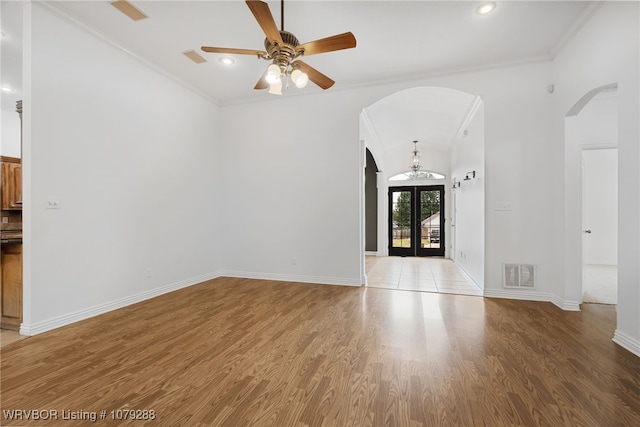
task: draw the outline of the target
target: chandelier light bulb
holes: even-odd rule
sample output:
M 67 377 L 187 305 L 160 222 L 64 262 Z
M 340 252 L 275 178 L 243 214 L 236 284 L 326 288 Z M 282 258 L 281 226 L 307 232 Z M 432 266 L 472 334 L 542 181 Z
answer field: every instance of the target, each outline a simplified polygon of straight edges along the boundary
M 272 84 L 278 82 L 276 81 L 280 81 L 280 76 L 281 72 L 280 67 L 276 64 L 271 64 L 267 69 L 267 73 L 265 79 L 268 83 Z
M 270 94 L 281 95 L 282 95 L 282 82 L 280 78 L 278 77 L 276 81 L 270 83 L 270 87 L 269 92 Z
M 291 74 L 291 77 L 293 81 L 297 88 L 304 88 L 307 84 L 309 80 L 307 74 L 298 69 L 294 69 Z

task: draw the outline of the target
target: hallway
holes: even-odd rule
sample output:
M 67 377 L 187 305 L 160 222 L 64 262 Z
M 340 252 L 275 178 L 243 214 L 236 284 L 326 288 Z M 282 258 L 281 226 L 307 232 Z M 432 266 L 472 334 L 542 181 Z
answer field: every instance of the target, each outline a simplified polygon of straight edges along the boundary
M 380 288 L 429 292 L 482 296 L 482 291 L 472 282 L 468 278 L 454 262 L 449 259 L 438 257 L 387 257 L 365 256 L 365 263 L 367 278 L 367 286 L 371 287 Z

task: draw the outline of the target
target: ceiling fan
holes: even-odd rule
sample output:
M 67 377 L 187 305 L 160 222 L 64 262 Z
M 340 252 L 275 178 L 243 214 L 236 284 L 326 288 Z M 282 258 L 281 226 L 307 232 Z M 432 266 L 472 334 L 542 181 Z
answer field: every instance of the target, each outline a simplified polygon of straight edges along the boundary
M 333 80 L 297 58 L 317 54 L 352 48 L 356 47 L 356 39 L 352 33 L 348 32 L 317 40 L 301 44 L 293 34 L 284 30 L 284 0 L 281 0 L 281 27 L 279 31 L 271 13 L 268 4 L 262 1 L 248 0 L 246 3 L 266 36 L 264 43 L 265 50 L 238 49 L 205 46 L 201 47 L 204 52 L 233 54 L 256 55 L 258 59 L 262 59 L 272 62 L 253 89 L 263 89 L 270 88 L 269 93 L 276 94 L 282 94 L 283 81 L 289 78 L 299 88 L 305 87 L 309 80 L 324 90 L 328 89 L 335 83 Z

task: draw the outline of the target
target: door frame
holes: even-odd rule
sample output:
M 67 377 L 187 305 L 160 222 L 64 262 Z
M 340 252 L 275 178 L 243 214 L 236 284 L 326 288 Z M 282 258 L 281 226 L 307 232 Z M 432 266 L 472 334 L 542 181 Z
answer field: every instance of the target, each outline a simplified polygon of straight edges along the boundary
M 439 184 L 434 185 L 394 186 L 388 187 L 388 250 L 390 256 L 444 256 L 446 247 L 446 235 L 445 224 L 446 220 L 445 209 L 445 185 Z M 438 248 L 423 248 L 421 244 L 422 236 L 421 237 L 422 230 L 420 216 L 420 211 L 419 196 L 422 191 L 440 191 L 440 240 Z M 411 238 L 410 247 L 406 248 L 393 247 L 393 201 L 392 194 L 395 192 L 411 192 L 411 217 L 410 221 L 411 227 Z

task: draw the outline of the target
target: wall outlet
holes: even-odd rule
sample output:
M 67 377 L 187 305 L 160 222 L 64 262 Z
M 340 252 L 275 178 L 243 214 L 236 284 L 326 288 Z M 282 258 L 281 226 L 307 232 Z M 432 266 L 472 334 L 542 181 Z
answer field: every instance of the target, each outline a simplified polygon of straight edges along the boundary
M 8 217 L 2 217 L 2 222 L 3 224 L 7 224 L 8 222 Z
M 297 259 L 296 257 L 292 257 L 291 263 L 293 264 L 291 265 L 297 265 L 298 260 Z
M 145 272 L 145 277 L 147 278 L 151 278 L 152 274 L 151 273 L 151 268 L 148 268 Z

